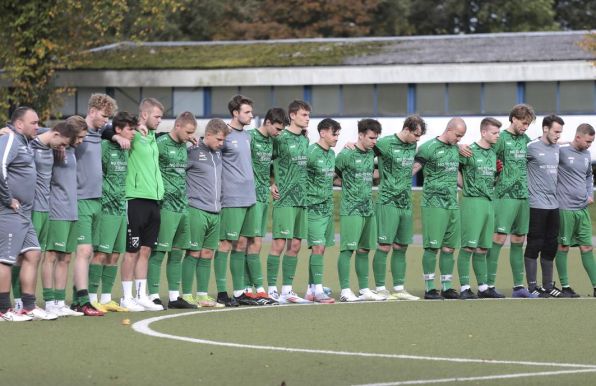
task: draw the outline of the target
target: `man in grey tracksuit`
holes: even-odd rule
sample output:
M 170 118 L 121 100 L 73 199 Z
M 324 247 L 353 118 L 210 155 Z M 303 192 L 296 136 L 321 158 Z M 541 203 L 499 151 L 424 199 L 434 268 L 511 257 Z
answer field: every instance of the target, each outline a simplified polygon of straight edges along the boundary
M 189 302 L 192 298 L 192 288 L 195 271 L 197 278 L 197 294 L 196 303 L 201 307 L 224 307 L 208 296 L 208 285 L 214 250 L 218 248 L 219 240 L 222 182 L 222 155 L 220 150 L 223 145 L 228 129 L 226 123 L 219 119 L 212 119 L 207 125 L 204 138 L 188 150 L 187 172 L 187 190 L 189 206 L 190 238 L 190 247 L 183 263 L 182 276 L 182 287 L 183 299 Z
M 530 218 L 525 255 L 525 266 L 529 292 L 535 297 L 561 297 L 561 291 L 553 286 L 553 263 L 557 249 L 557 237 L 559 229 L 559 215 L 556 189 L 559 158 L 559 147 L 558 142 L 565 122 L 557 115 L 549 115 L 544 118 L 542 123 L 543 135 L 529 143 L 527 149 L 528 184 L 529 194 Z M 541 259 L 542 279 L 542 287 L 537 285 L 537 259 L 540 254 Z

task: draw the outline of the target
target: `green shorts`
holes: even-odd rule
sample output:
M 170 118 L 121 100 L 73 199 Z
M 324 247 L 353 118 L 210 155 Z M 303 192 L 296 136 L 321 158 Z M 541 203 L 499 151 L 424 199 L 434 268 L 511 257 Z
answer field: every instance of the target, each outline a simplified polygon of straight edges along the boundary
M 241 236 L 250 237 L 265 237 L 267 230 L 267 218 L 269 203 L 257 202 L 255 204 L 248 208 L 245 217 L 240 233 Z
M 359 249 L 371 250 L 377 248 L 377 233 L 376 216 L 374 215 L 363 217 L 364 216 L 346 215 L 340 216 L 340 251 L 348 250 L 353 251 Z
M 156 246 L 154 250 L 167 252 L 172 250 L 174 248 L 185 250 L 190 246 L 190 232 L 189 217 L 187 213 L 179 213 L 164 209 L 160 209 L 160 227 Z
M 438 249 L 442 247 L 459 248 L 461 235 L 460 226 L 460 209 L 448 209 L 429 207 L 421 207 L 422 217 L 423 248 Z
M 461 205 L 461 247 L 482 248 L 487 249 L 492 247 L 492 242 L 494 230 L 494 210 L 492 201 L 485 198 L 475 197 L 463 197 Z
M 98 232 L 98 242 L 94 249 L 96 251 L 108 254 L 115 253 L 124 253 L 126 249 L 127 233 L 127 215 L 114 215 L 105 213 L 101 213 Z
M 307 210 L 303 207 L 274 207 L 272 214 L 272 233 L 273 239 L 303 239 L 307 238 L 308 231 L 307 226 Z
M 204 249 L 216 250 L 219 244 L 220 218 L 220 214 L 207 212 L 190 206 L 188 216 L 190 224 L 190 241 L 188 250 L 197 251 Z
M 226 240 L 233 241 L 238 240 L 246 218 L 249 207 L 229 207 L 227 208 L 222 208 L 220 214 L 220 225 L 219 234 L 220 240 Z
M 558 241 L 560 245 L 573 247 L 578 246 L 592 246 L 592 227 L 591 218 L 588 209 L 586 208 L 579 210 L 565 210 L 559 209 L 560 223 Z
M 98 230 L 101 213 L 101 203 L 100 199 L 84 199 L 77 202 L 78 206 L 77 237 L 77 242 L 79 245 L 84 244 L 88 244 L 97 245 L 98 241 Z
M 39 244 L 42 251 L 46 251 L 47 245 L 48 236 L 49 220 L 49 212 L 32 211 L 32 223 L 38 238 Z
M 49 220 L 47 246 L 47 250 L 68 253 L 72 253 L 76 250 L 78 234 L 77 227 L 77 221 L 59 220 Z
M 398 208 L 394 206 L 388 205 L 377 204 L 376 209 L 376 215 L 378 231 L 378 244 L 390 244 L 394 243 L 404 245 L 408 245 L 412 243 L 413 239 L 413 223 L 412 210 L 408 209 Z
M 528 233 L 529 225 L 529 203 L 528 199 L 511 199 L 506 198 L 502 199 L 498 199 L 494 202 L 495 222 L 494 232 L 504 234 L 525 235 Z
M 334 220 L 333 215 L 322 215 L 308 210 L 307 218 L 308 220 L 308 232 L 307 241 L 309 247 L 316 246 L 322 246 L 329 247 L 335 245 L 335 237 Z

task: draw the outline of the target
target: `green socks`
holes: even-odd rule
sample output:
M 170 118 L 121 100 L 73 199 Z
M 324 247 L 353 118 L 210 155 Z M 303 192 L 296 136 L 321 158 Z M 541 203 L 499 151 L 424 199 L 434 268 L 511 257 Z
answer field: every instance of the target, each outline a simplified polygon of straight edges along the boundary
M 470 260 L 474 253 L 470 251 L 466 251 L 463 247 L 459 252 L 457 260 L 458 274 L 461 287 L 462 286 L 470 284 Z
M 445 290 L 452 288 L 452 276 L 454 268 L 455 263 L 454 256 L 453 252 L 446 252 L 441 250 L 439 257 L 439 266 L 441 277 L 442 289 Z M 468 276 L 469 278 L 469 271 Z
M 379 287 L 385 286 L 386 278 L 386 263 L 388 252 L 385 252 L 377 248 L 373 257 L 373 271 L 375 283 L 376 286 Z
M 101 293 L 104 294 L 111 294 L 113 289 L 118 269 L 118 265 L 105 265 L 103 267 L 101 279 L 101 288 L 102 286 Z
M 495 286 L 496 280 L 496 276 L 498 268 L 498 262 L 500 254 L 501 249 L 503 245 L 493 242 L 492 247 L 488 252 L 487 257 L 486 263 L 487 267 L 487 284 L 490 286 Z
M 211 265 L 211 259 L 199 258 L 196 268 L 197 288 L 197 292 L 202 292 L 207 293 L 208 291 L 210 275 Z M 186 294 L 191 293 L 189 292 L 185 292 Z M 192 285 L 191 288 L 192 291 Z
M 355 265 L 355 269 L 358 280 L 358 284 L 360 289 L 369 288 L 369 262 L 368 258 L 369 252 L 356 252 Z
M 472 257 L 472 263 L 478 285 L 487 284 L 487 254 L 483 253 L 475 252 Z
M 584 252 L 581 252 L 581 257 L 584 268 L 588 274 L 593 287 L 595 287 L 596 289 L 596 266 L 592 250 Z
M 275 287 L 277 284 L 277 278 L 279 270 L 280 256 L 273 255 L 269 254 L 267 258 L 267 281 L 269 287 Z
M 227 292 L 227 266 L 228 252 L 217 251 L 215 254 L 214 263 L 214 271 L 216 280 L 217 290 L 219 292 Z M 183 280 L 184 278 L 184 267 L 183 269 Z
M 43 300 L 46 302 L 54 301 L 55 299 L 54 289 L 52 288 L 43 288 L 42 292 L 43 296 Z
M 523 248 L 523 243 L 511 243 L 510 254 L 510 263 L 513 276 L 513 281 L 514 287 L 519 286 L 523 286 L 524 278 L 524 260 L 522 246 Z
M 99 287 L 103 271 L 103 265 L 99 264 L 90 264 L 88 272 L 88 289 L 89 293 L 93 294 L 97 294 Z
M 244 275 L 245 257 L 245 253 L 242 251 L 232 251 L 230 257 L 230 269 L 232 278 L 233 288 L 234 291 L 239 291 L 244 290 Z
M 185 250 L 176 249 L 172 249 L 168 254 L 166 266 L 166 274 L 168 285 L 168 291 L 179 291 L 181 282 L 182 268 L 182 261 L 185 254 Z
M 21 297 L 20 273 L 21 267 L 22 266 L 13 265 L 11 269 L 11 275 L 12 285 L 13 297 L 16 299 Z
M 297 256 L 288 256 L 287 254 L 283 256 L 282 267 L 282 285 L 292 285 L 296 270 L 297 262 Z
M 560 282 L 562 287 L 566 287 L 569 286 L 568 271 L 568 251 L 563 251 L 559 250 L 556 255 L 555 260 L 557 270 Z M 583 263 L 583 257 L 582 260 Z
M 406 254 L 407 248 L 403 247 L 399 249 L 393 249 L 391 260 L 391 271 L 393 279 L 393 286 L 402 286 L 405 284 L 406 264 Z
M 423 255 L 422 259 L 423 271 L 425 283 L 425 289 L 427 292 L 435 288 L 434 280 L 435 276 L 436 262 L 437 249 L 425 249 Z
M 324 261 L 323 255 L 317 254 L 311 254 L 310 259 L 309 266 L 309 270 L 312 276 L 309 281 L 309 284 L 322 284 L 323 280 Z
M 197 268 L 198 261 L 199 259 L 194 257 L 190 255 L 186 255 L 183 261 L 182 266 L 182 274 L 181 272 L 182 280 L 182 294 L 192 294 L 193 283 L 195 275 Z
M 345 250 L 340 252 L 337 265 L 338 267 L 338 276 L 340 285 L 340 289 L 350 289 L 350 262 L 353 251 L 349 250 Z
M 158 294 L 160 285 L 161 268 L 163 260 L 165 256 L 165 252 L 161 251 L 153 251 L 150 256 L 148 264 L 147 281 L 148 294 Z
M 246 266 L 248 269 L 249 282 L 244 283 L 248 285 L 251 284 L 258 288 L 263 286 L 263 279 L 261 261 L 259 254 L 246 254 Z
M 54 299 L 57 301 L 65 301 L 66 297 L 66 291 L 65 289 L 61 289 L 59 290 L 55 289 L 54 292 Z

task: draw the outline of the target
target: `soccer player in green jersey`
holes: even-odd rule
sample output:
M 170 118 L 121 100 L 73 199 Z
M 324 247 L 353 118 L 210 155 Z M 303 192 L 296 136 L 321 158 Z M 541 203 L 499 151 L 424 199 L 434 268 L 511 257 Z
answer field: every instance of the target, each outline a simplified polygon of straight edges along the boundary
M 358 122 L 358 141 L 353 149 L 345 148 L 338 155 L 335 164 L 336 175 L 341 179 L 342 189 L 340 208 L 340 252 L 337 263 L 339 280 L 341 289 L 340 302 L 352 302 L 362 300 L 385 300 L 386 298 L 375 293 L 369 289 L 369 250 L 376 248 L 377 238 L 377 229 L 375 215 L 372 200 L 373 177 L 375 173 L 374 160 L 375 154 L 373 149 L 382 130 L 381 124 L 373 119 L 363 119 Z M 357 298 L 350 287 L 350 259 L 356 251 L 355 266 L 360 292 Z
M 480 139 L 469 147 L 472 152 L 472 157 L 459 156 L 460 168 L 463 184 L 463 197 L 461 205 L 461 246 L 457 261 L 458 273 L 461 287 L 460 298 L 461 300 L 478 298 L 470 289 L 470 260 L 471 258 L 478 285 L 478 297 L 484 298 L 494 298 L 494 292 L 489 290 L 487 283 L 487 268 L 486 257 L 488 249 L 492 246 L 492 236 L 494 229 L 494 210 L 493 206 L 494 194 L 494 184 L 496 172 L 496 155 L 493 146 L 498 140 L 501 123 L 494 118 L 486 117 L 480 122 Z
M 380 179 L 379 195 L 376 206 L 376 215 L 378 231 L 378 246 L 373 259 L 373 269 L 376 287 L 376 292 L 390 300 L 418 300 L 418 297 L 410 294 L 405 290 L 406 252 L 408 245 L 412 242 L 413 232 L 411 188 L 412 184 L 412 171 L 417 143 L 426 132 L 426 123 L 419 115 L 413 115 L 406 118 L 402 129 L 399 133 L 381 138 L 377 143 L 374 149 L 378 158 Z M 385 286 L 386 266 L 387 256 L 392 250 L 391 265 L 394 293 L 390 293 Z
M 120 255 L 125 252 L 126 246 L 127 221 L 126 214 L 125 183 L 127 174 L 128 150 L 123 149 L 116 143 L 104 139 L 101 144 L 102 152 L 102 162 L 103 180 L 101 204 L 101 214 L 98 229 L 99 234 L 94 256 L 91 261 L 89 268 L 89 294 L 92 304 L 95 308 L 103 311 L 122 312 L 128 310 L 112 300 L 111 294 L 118 270 L 118 262 Z M 111 122 L 115 133 L 128 140 L 133 140 L 138 122 L 137 117 L 127 112 L 118 112 Z M 101 297 L 98 302 L 97 293 L 101 281 Z
M 527 166 L 527 145 L 531 140 L 525 133 L 530 125 L 536 118 L 533 108 L 526 104 L 519 104 L 514 106 L 509 115 L 510 126 L 501 133 L 495 147 L 498 162 L 502 162 L 502 170 L 496 179 L 496 199 L 494 204 L 495 214 L 495 230 L 492 246 L 487 255 L 487 283 L 489 287 L 495 294 L 499 294 L 494 288 L 500 251 L 509 233 L 511 242 L 510 253 L 510 261 L 514 286 L 512 296 L 525 298 L 534 297 L 523 285 L 524 275 L 524 259 L 522 249 L 529 226 L 529 212 Z
M 166 265 L 166 273 L 168 284 L 168 308 L 189 308 L 189 303 L 180 297 L 180 287 L 184 252 L 190 245 L 190 235 L 188 211 L 188 201 L 186 189 L 187 143 L 192 141 L 198 124 L 193 114 L 187 111 L 179 114 L 174 123 L 174 127 L 169 133 L 159 136 L 156 141 L 159 152 L 159 164 L 164 186 L 164 197 L 160 204 L 160 225 L 157 243 L 149 259 L 148 274 L 148 285 L 149 298 L 156 304 L 163 305 L 159 297 L 159 291 L 161 272 L 161 266 L 166 253 L 169 255 Z
M 335 245 L 333 189 L 333 185 L 335 174 L 335 153 L 333 149 L 337 143 L 341 127 L 339 123 L 332 119 L 327 118 L 320 121 L 317 127 L 320 137 L 319 141 L 309 146 L 307 158 L 308 184 L 308 191 L 307 195 L 308 203 L 307 211 L 308 229 L 308 245 L 311 250 L 309 265 L 309 279 L 307 292 L 305 296 L 306 300 L 327 304 L 336 302 L 324 292 L 323 281 L 324 254 L 326 248 Z
M 587 207 L 593 204 L 593 177 L 590 152 L 588 150 L 595 138 L 595 130 L 590 124 L 584 123 L 577 127 L 574 139 L 571 143 L 560 146 L 558 171 L 557 196 L 559 203 L 560 226 L 558 239 L 559 245 L 555 261 L 563 292 L 566 297 L 580 297 L 570 286 L 567 271 L 567 256 L 570 246 L 578 246 L 583 266 L 594 289 L 593 296 L 596 297 L 596 264 L 594 259 L 592 241 L 592 224 L 589 211 Z
M 304 303 L 308 301 L 300 297 L 293 291 L 292 286 L 297 264 L 297 256 L 301 246 L 301 242 L 307 235 L 306 209 L 307 203 L 307 154 L 309 142 L 304 133 L 308 126 L 310 118 L 311 107 L 305 101 L 295 100 L 289 104 L 288 111 L 291 125 L 273 140 L 274 177 L 276 182 L 271 186 L 273 200 L 273 223 L 272 228 L 273 240 L 267 262 L 268 295 L 281 303 Z M 277 290 L 277 278 L 279 267 L 280 255 L 286 249 L 282 264 L 282 291 L 280 296 Z
M 250 146 L 251 150 L 252 164 L 256 193 L 256 203 L 247 210 L 245 225 L 241 229 L 239 241 L 239 245 L 246 245 L 245 286 L 245 295 L 273 304 L 278 302 L 269 297 L 263 286 L 263 279 L 260 255 L 262 243 L 262 239 L 265 235 L 267 230 L 267 215 L 269 207 L 270 193 L 270 179 L 271 171 L 273 138 L 278 136 L 289 123 L 286 112 L 281 108 L 271 108 L 265 115 L 263 123 L 259 128 L 249 131 L 251 139 Z M 256 290 L 256 295 L 251 292 L 252 285 Z
M 415 163 L 413 169 L 414 174 L 423 169 L 424 182 L 421 206 L 422 213 L 423 241 L 424 252 L 422 261 L 425 284 L 425 299 L 457 299 L 460 295 L 451 287 L 454 264 L 453 252 L 460 244 L 460 216 L 457 198 L 457 186 L 459 159 L 459 151 L 457 144 L 466 133 L 466 125 L 462 118 L 452 118 L 441 135 L 428 141 L 421 145 L 415 157 Z M 435 288 L 436 254 L 440 250 L 439 264 L 441 275 L 442 290 L 440 294 Z

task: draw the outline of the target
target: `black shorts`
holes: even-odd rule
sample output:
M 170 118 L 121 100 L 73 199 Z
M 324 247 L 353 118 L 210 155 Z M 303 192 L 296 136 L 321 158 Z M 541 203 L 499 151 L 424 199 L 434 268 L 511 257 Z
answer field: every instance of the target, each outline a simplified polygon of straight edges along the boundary
M 138 251 L 142 245 L 153 249 L 156 245 L 160 226 L 160 210 L 158 201 L 146 199 L 132 199 L 127 201 L 127 217 L 128 221 L 127 234 L 127 245 L 126 250 L 133 253 Z

